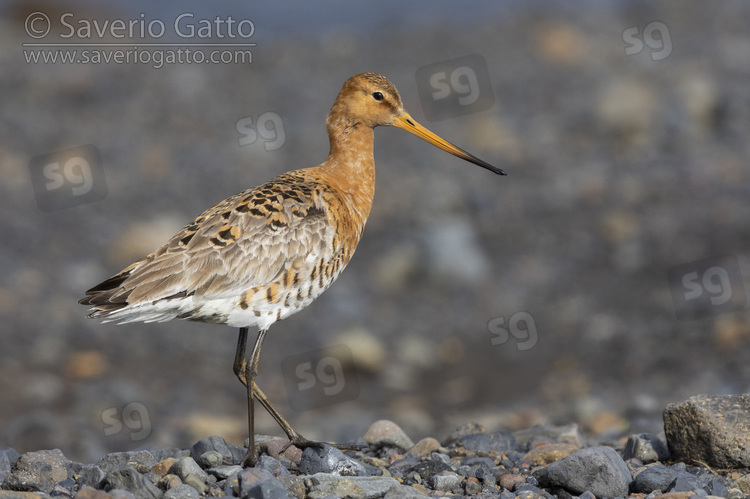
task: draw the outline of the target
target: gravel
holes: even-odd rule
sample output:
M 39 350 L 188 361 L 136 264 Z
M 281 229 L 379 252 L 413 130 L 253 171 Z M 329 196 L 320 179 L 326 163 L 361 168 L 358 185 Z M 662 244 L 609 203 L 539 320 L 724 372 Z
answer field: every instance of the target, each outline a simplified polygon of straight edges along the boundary
M 344 452 L 332 446 L 310 447 L 289 455 L 277 453 L 287 440 L 260 436 L 262 454 L 256 467 L 243 469 L 239 465 L 246 451 L 215 435 L 196 442 L 189 451 L 167 448 L 108 454 L 94 464 L 84 465 L 70 461 L 57 449 L 18 454 L 11 449 L 0 449 L 0 462 L 7 471 L 0 497 L 27 497 L 21 494 L 32 491 L 36 497 L 105 498 L 197 498 L 201 497 L 310 498 L 344 497 L 365 499 L 440 496 L 514 499 L 633 497 L 650 499 L 662 493 L 727 497 L 741 498 L 750 489 L 750 474 L 744 475 L 742 469 L 713 470 L 702 466 L 670 461 L 666 443 L 653 434 L 637 434 L 611 442 L 584 442 L 576 425 L 538 425 L 514 432 L 487 432 L 481 425 L 464 424 L 441 442 L 429 436 L 405 450 L 403 443 L 412 439 L 393 421 L 380 420 L 370 427 L 361 450 Z M 385 437 L 371 438 L 386 428 Z M 702 431 L 697 425 L 685 431 Z

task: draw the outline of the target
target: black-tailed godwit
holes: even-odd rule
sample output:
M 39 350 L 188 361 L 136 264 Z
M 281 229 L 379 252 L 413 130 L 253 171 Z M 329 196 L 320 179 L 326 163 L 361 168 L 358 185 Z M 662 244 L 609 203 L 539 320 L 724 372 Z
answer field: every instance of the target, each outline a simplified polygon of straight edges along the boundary
M 259 454 L 254 438 L 254 399 L 258 400 L 284 430 L 292 444 L 301 447 L 321 444 L 305 439 L 288 424 L 255 383 L 261 346 L 271 325 L 305 308 L 333 283 L 349 262 L 360 239 L 373 202 L 375 179 L 373 148 L 375 126 L 397 126 L 458 157 L 501 175 L 506 173 L 455 146 L 417 123 L 404 109 L 399 93 L 390 81 L 375 72 L 353 75 L 345 82 L 327 118 L 330 149 L 329 157 L 319 166 L 284 173 L 266 183 L 230 197 L 204 212 L 154 252 L 88 291 L 79 303 L 94 306 L 88 317 L 120 322 L 158 322 L 180 319 L 227 325 L 240 328 L 234 366 L 234 373 L 247 388 L 249 445 L 243 466 L 254 465 Z M 247 336 L 249 327 L 257 327 L 259 332 L 250 356 L 246 357 Z

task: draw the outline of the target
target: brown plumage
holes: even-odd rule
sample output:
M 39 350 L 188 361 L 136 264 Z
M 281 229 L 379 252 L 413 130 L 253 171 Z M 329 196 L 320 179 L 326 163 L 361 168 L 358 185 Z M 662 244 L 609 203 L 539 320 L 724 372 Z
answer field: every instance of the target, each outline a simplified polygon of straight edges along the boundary
M 247 388 L 248 396 L 250 442 L 245 464 L 254 464 L 257 454 L 253 436 L 253 400 L 257 398 L 279 423 L 295 445 L 319 445 L 303 438 L 285 422 L 255 383 L 260 348 L 266 332 L 272 324 L 304 308 L 331 285 L 351 259 L 364 228 L 374 197 L 375 169 L 373 153 L 374 127 L 384 125 L 402 128 L 459 157 L 502 175 L 503 171 L 484 162 L 440 138 L 417 123 L 406 113 L 396 88 L 383 76 L 373 73 L 361 73 L 346 80 L 327 118 L 330 152 L 325 162 L 318 166 L 285 173 L 260 186 L 236 194 L 204 212 L 151 254 L 86 292 L 86 296 L 79 303 L 93 307 L 89 317 L 124 323 L 138 321 L 148 322 L 181 319 L 224 324 L 241 328 L 234 368 L 236 374 Z M 245 358 L 248 328 L 254 326 L 261 330 L 250 359 Z

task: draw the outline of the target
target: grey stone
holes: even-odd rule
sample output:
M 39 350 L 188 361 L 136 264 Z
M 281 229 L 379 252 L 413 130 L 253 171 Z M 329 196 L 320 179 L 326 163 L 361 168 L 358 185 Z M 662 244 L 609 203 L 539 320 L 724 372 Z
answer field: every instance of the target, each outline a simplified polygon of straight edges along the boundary
M 362 476 L 366 475 L 366 471 L 363 465 L 343 454 L 343 452 L 336 448 L 325 444 L 322 448 L 318 447 L 309 447 L 304 450 L 298 466 L 299 470 L 305 474 L 313 474 L 321 472 L 342 476 Z
M 430 460 L 421 462 L 411 467 L 412 470 L 418 473 L 425 480 L 429 480 L 434 476 L 444 472 L 453 472 L 453 469 L 447 464 L 441 460 L 437 459 L 430 459 Z
M 449 434 L 443 442 L 442 441 L 443 446 L 447 447 L 458 442 L 462 437 L 473 434 L 486 433 L 486 429 L 481 425 L 474 422 L 470 422 L 459 426 Z
M 219 452 L 214 450 L 210 450 L 200 455 L 195 461 L 204 469 L 218 466 L 224 465 L 224 456 Z
M 721 396 L 697 395 L 683 402 L 668 405 L 663 414 L 667 443 L 672 459 L 680 461 L 700 461 L 712 467 L 724 469 L 750 467 L 750 394 Z
M 663 492 L 667 491 L 673 481 L 677 478 L 679 474 L 686 472 L 664 465 L 653 465 L 638 473 L 633 481 L 631 488 L 635 493 L 650 493 L 656 490 Z
M 282 475 L 289 475 L 290 473 L 288 469 L 278 460 L 272 457 L 265 455 L 261 455 L 256 466 L 256 467 L 270 472 L 274 477 L 278 477 Z
M 105 477 L 105 473 L 99 466 L 91 464 L 93 465 L 86 465 L 81 472 L 77 481 L 79 487 L 88 486 L 95 488 L 98 488 L 100 484 Z
M 208 490 L 208 485 L 199 477 L 193 473 L 189 473 L 184 479 L 184 484 L 188 485 L 193 488 L 197 491 L 203 496 Z
M 389 491 L 398 486 L 399 482 L 392 478 L 388 477 L 354 476 L 349 476 L 344 479 L 325 473 L 319 473 L 310 477 L 310 483 L 315 487 L 319 487 L 334 482 L 340 482 L 345 481 L 350 483 L 363 490 L 366 498 L 370 499 L 381 498 Z
M 470 451 L 477 452 L 491 452 L 502 453 L 516 449 L 516 440 L 512 433 L 508 432 L 495 432 L 493 433 L 480 433 L 467 435 L 458 439 L 458 444 Z
M 708 481 L 706 489 L 712 496 L 726 497 L 728 493 L 728 488 L 719 478 L 713 478 Z
M 306 495 L 310 499 L 323 499 L 335 497 L 344 499 L 366 499 L 368 494 L 360 487 L 347 479 L 340 478 L 334 480 L 316 483 L 312 486 L 310 492 Z
M 221 465 L 210 468 L 206 470 L 208 474 L 215 476 L 218 480 L 222 480 L 226 479 L 231 476 L 242 471 L 242 467 L 238 465 Z
M 131 463 L 137 463 L 149 469 L 155 464 L 170 457 L 176 459 L 186 456 L 188 452 L 184 450 L 173 448 L 159 449 L 151 451 L 143 450 L 124 452 L 110 453 L 100 459 L 96 464 L 106 473 L 118 469 Z
M 50 464 L 42 461 L 34 461 L 26 464 L 23 468 L 17 469 L 8 476 L 6 480 L 5 485 L 8 489 L 16 491 L 39 492 L 50 493 L 53 488 L 55 483 L 52 478 L 52 469 Z
M 306 493 L 306 489 L 304 481 L 302 477 L 294 475 L 284 475 L 277 478 L 277 479 L 284 487 L 289 493 L 297 499 L 304 499 Z
M 439 491 L 451 491 L 460 488 L 462 477 L 455 473 L 450 471 L 444 471 L 432 477 L 430 481 L 433 488 Z
M 166 499 L 200 499 L 201 496 L 198 491 L 186 484 L 181 484 L 165 492 L 163 498 Z
M 31 463 L 40 462 L 50 464 L 51 472 L 50 476 L 54 483 L 64 480 L 68 477 L 68 473 L 67 466 L 69 461 L 58 448 L 51 450 L 44 450 L 25 453 L 19 456 L 16 465 L 16 469 L 22 469 L 28 467 Z
M 211 436 L 200 440 L 193 445 L 190 451 L 190 456 L 200 463 L 199 458 L 209 451 L 214 451 L 219 453 L 222 457 L 223 463 L 211 464 L 211 466 L 215 466 L 219 464 L 229 465 L 233 464 L 237 464 L 241 461 L 236 460 L 232 449 L 223 438 L 216 436 Z M 242 453 L 244 457 L 245 448 L 243 449 Z
M 657 461 L 667 461 L 670 456 L 669 451 L 665 443 L 654 435 L 646 433 L 629 436 L 623 451 L 623 458 L 626 460 L 634 458 L 641 460 L 645 464 L 651 463 Z
M 398 484 L 389 490 L 382 499 L 421 499 L 429 496 L 414 488 L 414 487 Z
M 379 420 L 372 424 L 368 429 L 363 438 L 369 444 L 382 446 L 387 445 L 399 447 L 403 450 L 411 449 L 415 444 L 396 423 L 388 420 Z
M 551 485 L 562 487 L 571 492 L 578 494 L 589 491 L 598 497 L 626 497 L 628 493 L 631 476 L 626 464 L 617 452 L 609 447 L 593 447 L 582 449 L 551 464 L 547 467 L 547 477 Z
M 680 472 L 676 478 L 670 484 L 667 490 L 669 492 L 686 492 L 703 490 L 701 482 L 698 477 L 686 472 Z
M 274 476 L 267 471 L 254 468 L 248 468 L 239 473 L 237 476 L 239 484 L 239 496 L 243 498 L 270 499 L 286 499 L 292 497 L 286 490 L 282 484 L 276 480 Z
M 135 495 L 129 491 L 120 489 L 114 489 L 108 492 L 111 499 L 136 499 Z
M 10 448 L 0 449 L 0 486 L 11 473 L 13 468 L 15 464 L 18 459 L 19 455 L 15 450 Z
M 121 489 L 129 491 L 138 499 L 158 499 L 162 497 L 163 493 L 150 481 L 143 476 L 132 465 L 129 465 L 113 470 L 107 473 L 101 485 L 104 490 L 109 491 L 115 489 Z
M 203 482 L 208 481 L 208 475 L 197 463 L 192 457 L 183 457 L 176 460 L 174 464 L 169 468 L 168 473 L 174 474 L 180 477 L 184 482 L 188 475 L 194 475 Z

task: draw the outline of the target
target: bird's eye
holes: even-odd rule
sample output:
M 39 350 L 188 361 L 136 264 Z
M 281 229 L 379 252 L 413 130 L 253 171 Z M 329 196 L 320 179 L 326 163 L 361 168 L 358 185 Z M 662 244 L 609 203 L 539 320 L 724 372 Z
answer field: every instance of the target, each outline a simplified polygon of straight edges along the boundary
M 378 101 L 382 101 L 384 98 L 383 94 L 381 92 L 377 91 L 372 93 L 373 98 Z

